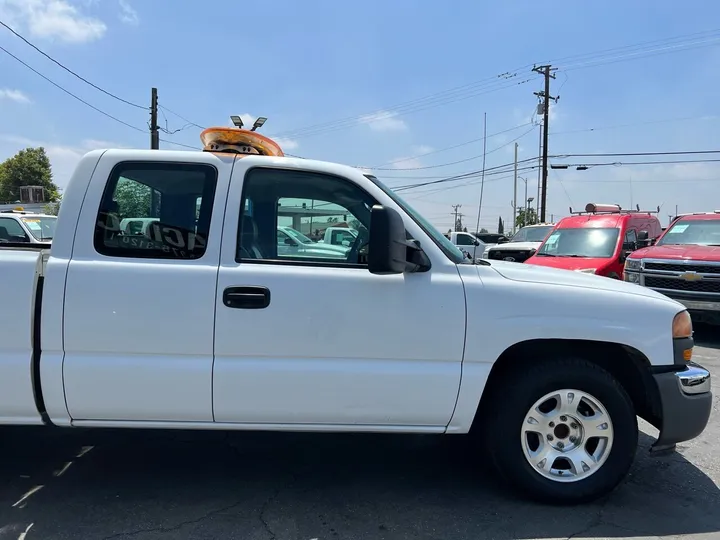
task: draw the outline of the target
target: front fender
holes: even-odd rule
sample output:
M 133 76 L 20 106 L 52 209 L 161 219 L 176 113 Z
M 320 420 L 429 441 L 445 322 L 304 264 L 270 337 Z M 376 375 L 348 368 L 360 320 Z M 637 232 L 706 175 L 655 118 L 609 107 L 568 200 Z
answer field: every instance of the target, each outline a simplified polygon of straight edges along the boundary
M 583 340 L 619 344 L 635 349 L 643 355 L 655 366 L 673 365 L 672 320 L 681 309 L 675 304 L 664 299 L 588 287 L 510 280 L 500 275 L 489 266 L 469 266 L 460 270 L 465 287 L 467 302 L 467 328 L 460 389 L 455 413 L 448 427 L 448 432 L 468 432 L 494 362 L 508 349 L 518 343 L 536 340 Z M 541 355 L 531 361 L 543 362 Z

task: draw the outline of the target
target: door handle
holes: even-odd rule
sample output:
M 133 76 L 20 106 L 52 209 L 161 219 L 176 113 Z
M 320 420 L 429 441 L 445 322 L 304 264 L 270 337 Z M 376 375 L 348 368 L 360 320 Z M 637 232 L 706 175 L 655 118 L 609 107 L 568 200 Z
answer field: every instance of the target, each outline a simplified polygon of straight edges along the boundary
M 270 292 L 268 288 L 259 286 L 238 286 L 236 287 L 229 287 L 224 290 L 223 295 L 223 302 L 226 307 L 240 309 L 262 309 L 268 307 L 270 303 Z

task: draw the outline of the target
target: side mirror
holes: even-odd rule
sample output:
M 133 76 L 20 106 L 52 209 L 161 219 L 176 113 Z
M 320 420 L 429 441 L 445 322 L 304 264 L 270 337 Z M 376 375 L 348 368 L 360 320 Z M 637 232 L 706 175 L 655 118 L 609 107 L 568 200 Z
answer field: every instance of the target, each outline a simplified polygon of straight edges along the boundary
M 646 242 L 649 238 L 649 232 L 645 230 L 641 230 L 640 232 L 639 230 L 637 237 L 638 241 L 642 242 Z
M 290 246 L 297 246 L 297 242 L 291 238 L 287 238 L 284 240 L 284 244 Z
M 380 275 L 410 272 L 423 272 L 431 269 L 431 262 L 417 240 L 410 239 L 407 233 L 401 216 L 396 210 L 379 205 L 373 205 L 371 212 L 371 221 L 369 231 L 368 254 L 368 268 L 371 273 Z
M 621 263 L 625 263 L 626 260 L 633 250 L 623 249 L 623 251 L 621 252 L 619 260 Z
M 480 245 L 480 242 L 477 240 L 475 240 L 473 245 L 477 247 L 478 246 Z
M 371 220 L 369 233 L 368 265 L 370 273 L 382 275 L 403 273 L 406 269 L 407 259 L 407 246 L 405 226 L 400 214 L 394 210 L 380 205 L 374 205 L 371 210 Z
M 346 247 L 350 247 L 351 244 L 350 243 L 348 240 L 343 240 L 341 243 L 342 246 Z

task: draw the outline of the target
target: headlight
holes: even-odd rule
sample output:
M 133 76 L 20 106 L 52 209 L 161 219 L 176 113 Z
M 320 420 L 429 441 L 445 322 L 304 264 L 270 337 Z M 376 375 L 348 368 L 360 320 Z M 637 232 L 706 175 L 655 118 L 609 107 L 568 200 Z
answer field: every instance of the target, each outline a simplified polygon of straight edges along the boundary
M 624 265 L 624 270 L 626 271 L 630 270 L 631 271 L 640 271 L 641 267 L 641 259 L 633 259 L 627 258 Z
M 693 329 L 691 317 L 687 310 L 685 310 L 680 312 L 674 317 L 672 327 L 672 338 L 683 338 L 692 337 L 693 333 Z
M 585 269 L 578 269 L 574 271 L 590 274 L 595 274 L 597 269 L 593 268 L 587 268 Z
M 489 257 L 489 250 L 485 250 L 482 255 L 483 260 L 484 259 L 488 259 Z

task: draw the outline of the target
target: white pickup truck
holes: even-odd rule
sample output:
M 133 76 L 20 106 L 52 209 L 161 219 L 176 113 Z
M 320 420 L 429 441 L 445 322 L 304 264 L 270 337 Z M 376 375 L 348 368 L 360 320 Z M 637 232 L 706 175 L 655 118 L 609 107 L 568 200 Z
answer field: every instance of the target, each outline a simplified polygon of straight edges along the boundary
M 661 430 L 654 448 L 666 450 L 701 433 L 708 422 L 712 401 L 709 372 L 691 361 L 694 330 L 684 306 L 648 288 L 590 275 L 499 261 L 471 260 L 384 184 L 352 167 L 306 159 L 193 151 L 95 150 L 83 156 L 66 189 L 52 245 L 4 244 L 0 248 L 0 300 L 14 309 L 0 312 L 0 424 L 78 427 L 468 434 L 519 492 L 546 501 L 577 503 L 609 493 L 625 476 L 636 454 L 639 415 Z M 278 215 L 284 198 L 335 204 L 365 227 L 344 258 L 277 254 Z M 145 234 L 130 234 L 119 225 L 126 219 L 152 218 Z

